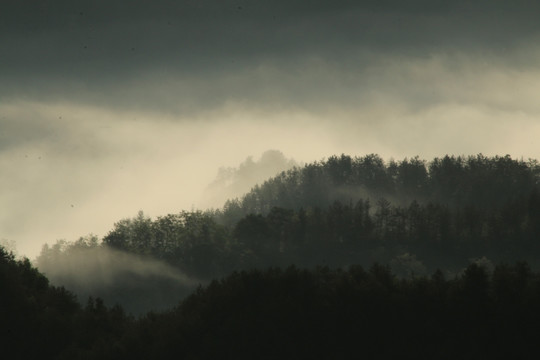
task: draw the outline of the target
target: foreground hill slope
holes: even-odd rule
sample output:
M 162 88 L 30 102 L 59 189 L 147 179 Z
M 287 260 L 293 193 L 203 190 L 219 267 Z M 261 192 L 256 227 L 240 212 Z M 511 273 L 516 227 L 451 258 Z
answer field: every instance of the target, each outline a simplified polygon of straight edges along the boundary
M 220 281 L 215 281 L 186 299 L 175 311 L 158 316 L 150 316 L 141 320 L 137 334 L 146 336 L 146 342 L 136 342 L 137 337 L 131 339 L 131 344 L 137 344 L 131 354 L 148 358 L 174 356 L 197 359 L 272 359 L 325 358 L 348 359 L 352 358 L 389 359 L 406 356 L 422 359 L 516 358 L 531 359 L 540 352 L 536 339 L 540 332 L 540 278 L 523 263 L 512 266 L 498 266 L 490 277 L 483 267 L 470 265 L 459 279 L 445 280 L 439 271 L 430 277 L 412 280 L 397 280 L 386 267 L 375 265 L 367 271 L 357 265 L 346 271 L 333 271 L 323 267 L 312 271 L 300 270 L 293 267 L 283 270 L 276 269 L 235 273 Z
M 84 308 L 78 303 L 74 294 L 62 287 L 51 286 L 48 279 L 33 266 L 28 259 L 19 260 L 0 246 L 0 347 L 14 359 L 40 359 L 77 358 L 72 356 L 96 347 L 99 343 L 109 341 L 116 334 L 123 333 L 131 319 L 125 316 L 124 312 L 120 306 L 109 309 L 105 307 L 102 300 L 90 298 Z
M 69 292 L 49 286 L 46 278 L 29 265 L 29 261 L 18 261 L 2 250 L 0 254 L 1 330 L 0 346 L 18 350 L 18 358 L 63 359 L 246 359 L 351 358 L 392 359 L 399 357 L 462 359 L 482 358 L 505 359 L 509 358 L 536 359 L 540 354 L 537 340 L 540 332 L 540 274 L 531 271 L 527 264 L 499 265 L 491 272 L 475 264 L 468 266 L 460 276 L 447 280 L 439 270 L 429 277 L 399 280 L 387 267 L 375 264 L 367 270 L 355 265 L 345 270 L 332 270 L 326 267 L 304 270 L 297 268 L 258 270 L 236 272 L 199 289 L 171 310 L 159 313 L 150 313 L 138 319 L 126 317 L 120 307 L 106 308 L 100 299 L 90 299 L 83 309 Z

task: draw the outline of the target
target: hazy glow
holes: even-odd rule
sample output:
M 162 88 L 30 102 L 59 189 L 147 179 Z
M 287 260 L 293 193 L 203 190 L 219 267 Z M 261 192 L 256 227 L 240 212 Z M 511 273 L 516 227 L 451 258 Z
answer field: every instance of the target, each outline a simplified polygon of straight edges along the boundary
M 314 56 L 288 61 L 270 61 L 207 75 L 203 71 L 190 77 L 174 71 L 159 73 L 154 68 L 117 85 L 104 84 L 103 93 L 60 81 L 54 86 L 66 86 L 74 91 L 52 99 L 44 95 L 0 97 L 0 187 L 0 238 L 16 242 L 19 253 L 34 257 L 44 243 L 62 239 L 72 240 L 89 233 L 104 236 L 119 219 L 134 216 L 140 209 L 152 217 L 200 207 L 203 192 L 222 166 L 237 166 L 248 156 L 259 157 L 265 150 L 276 149 L 299 162 L 311 162 L 336 154 L 362 155 L 377 152 L 385 159 L 419 155 L 426 159 L 449 154 L 511 155 L 518 158 L 540 157 L 540 103 L 536 100 L 540 89 L 540 58 L 535 48 L 523 46 L 505 57 L 480 52 L 470 53 L 446 50 L 422 56 L 385 56 L 375 53 L 337 62 Z

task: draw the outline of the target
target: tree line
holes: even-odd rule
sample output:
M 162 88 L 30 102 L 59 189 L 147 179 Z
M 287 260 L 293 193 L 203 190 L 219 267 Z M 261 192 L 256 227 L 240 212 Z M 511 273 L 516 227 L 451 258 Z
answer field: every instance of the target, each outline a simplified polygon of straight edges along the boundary
M 537 160 L 514 160 L 509 155 L 502 157 L 498 156 L 488 157 L 481 154 L 474 156 L 445 156 L 428 162 L 417 157 L 400 161 L 391 160 L 386 162 L 378 155 L 372 154 L 361 157 L 342 156 L 332 156 L 326 160 L 309 164 L 283 172 L 259 185 L 254 186 L 250 192 L 240 198 L 227 201 L 222 209 L 215 212 L 222 222 L 233 225 L 239 218 L 252 213 L 267 213 L 274 207 L 293 209 L 316 207 L 324 208 L 336 201 L 346 203 L 368 198 L 374 200 L 384 198 L 400 206 L 406 206 L 413 201 L 421 203 L 431 202 L 454 207 L 472 206 L 486 208 L 500 207 L 511 201 L 528 195 L 533 189 L 537 189 L 540 182 L 540 166 Z
M 209 280 L 234 271 L 260 267 L 297 265 L 311 267 L 318 265 L 337 267 L 359 264 L 368 266 L 374 262 L 393 263 L 395 271 L 403 275 L 422 274 L 438 268 L 455 273 L 475 259 L 486 258 L 493 262 L 524 260 L 534 268 L 540 267 L 540 168 L 536 161 L 513 160 L 509 157 L 446 157 L 428 162 L 416 158 L 385 163 L 376 155 L 354 158 L 343 155 L 282 173 L 254 188 L 241 199 L 229 201 L 219 210 L 181 212 L 158 217 L 153 220 L 141 212 L 135 217 L 120 220 L 103 239 L 102 245 L 135 254 L 163 260 L 195 278 Z M 45 266 L 52 253 L 62 257 L 63 249 L 45 247 L 37 262 Z
M 83 307 L 67 289 L 51 286 L 46 278 L 26 260 L 16 260 L 13 255 L 0 248 L 0 344 L 18 358 L 65 359 L 165 359 L 173 358 L 196 359 L 352 358 L 393 359 L 399 356 L 413 356 L 420 359 L 457 358 L 534 359 L 540 354 L 537 340 L 540 333 L 540 273 L 532 271 L 526 263 L 498 264 L 492 271 L 473 263 L 459 275 L 447 279 L 441 270 L 425 276 L 410 278 L 397 278 L 387 266 L 375 264 L 368 268 L 355 265 L 340 270 L 322 266 L 309 270 L 291 266 L 284 269 L 274 268 L 234 272 L 199 289 L 171 309 L 158 313 L 152 312 L 138 318 L 127 315 L 120 306 L 107 307 L 101 299 L 90 298 Z

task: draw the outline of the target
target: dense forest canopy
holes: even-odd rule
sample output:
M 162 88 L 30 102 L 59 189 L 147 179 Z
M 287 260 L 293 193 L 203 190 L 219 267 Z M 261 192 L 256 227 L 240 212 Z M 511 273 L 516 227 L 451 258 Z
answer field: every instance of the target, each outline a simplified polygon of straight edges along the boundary
M 275 206 L 294 209 L 310 207 L 325 207 L 336 201 L 344 203 L 355 202 L 361 199 L 376 199 L 385 198 L 396 205 L 407 206 L 414 200 L 421 203 L 429 202 L 456 207 L 470 206 L 479 207 L 499 207 L 510 201 L 529 195 L 532 190 L 538 187 L 540 180 L 540 166 L 537 160 L 516 160 L 508 156 L 487 157 L 481 154 L 474 156 L 445 156 L 428 162 L 417 157 L 400 161 L 391 160 L 386 163 L 379 155 L 372 154 L 361 157 L 333 156 L 324 161 L 316 162 L 284 172 L 255 187 L 247 194 L 240 199 L 228 201 L 225 205 L 222 216 L 228 220 L 234 217 L 235 210 L 244 215 L 251 213 L 266 213 Z
M 192 289 L 192 283 L 204 283 L 232 272 L 256 268 L 297 266 L 311 268 L 322 265 L 334 268 L 358 264 L 368 267 L 375 262 L 389 264 L 395 274 L 403 277 L 422 276 L 439 269 L 450 276 L 460 273 L 470 263 L 496 264 L 502 262 L 527 261 L 533 269 L 540 269 L 540 166 L 536 160 L 516 160 L 506 156 L 487 157 L 482 155 L 463 157 L 446 156 L 428 162 L 417 157 L 411 159 L 383 161 L 379 156 L 371 154 L 362 157 L 338 156 L 285 171 L 259 185 L 240 198 L 227 201 L 222 209 L 202 211 L 187 211 L 150 218 L 141 211 L 134 217 L 120 220 L 101 241 L 90 236 L 73 243 L 61 242 L 44 248 L 36 263 L 56 284 L 62 284 L 74 290 L 83 298 L 89 295 L 82 283 L 87 287 L 93 270 L 97 280 L 103 271 L 116 275 L 93 283 L 92 292 L 112 302 L 121 302 L 132 311 L 143 312 L 153 303 L 159 309 L 172 303 L 160 300 L 178 275 L 184 279 L 175 293 L 182 296 Z M 132 294 L 150 293 L 156 295 L 135 305 L 115 290 L 115 283 L 130 284 L 144 290 L 145 278 L 128 263 L 161 262 L 175 271 L 152 270 L 155 281 L 151 292 L 123 289 Z M 91 261 L 76 261 L 76 253 L 99 264 L 99 268 L 92 268 Z M 67 263 L 89 264 L 83 275 L 82 266 L 67 267 Z M 128 254 L 134 257 L 122 262 L 118 254 Z M 103 258 L 116 259 L 106 263 Z
M 13 255 L 0 248 L 0 345 L 5 349 L 16 349 L 18 358 L 66 359 L 169 359 L 173 357 L 190 359 L 317 358 L 350 359 L 364 356 L 373 359 L 393 359 L 399 356 L 413 356 L 419 359 L 448 358 L 513 358 L 534 359 L 540 354 L 537 339 L 540 334 L 540 274 L 532 271 L 526 263 L 500 264 L 490 271 L 476 264 L 469 265 L 460 276 L 448 279 L 439 270 L 428 276 L 399 279 L 385 266 L 374 264 L 367 270 L 357 265 L 342 270 L 325 267 L 304 270 L 294 267 L 235 272 L 198 289 L 172 309 L 158 313 L 152 312 L 136 319 L 126 315 L 121 306 L 107 307 L 100 298 L 89 298 L 84 307 L 77 302 L 74 295 L 65 289 L 51 286 L 46 278 L 26 260 L 16 260 Z
M 492 256 L 497 260 L 512 260 L 499 257 L 503 253 L 518 257 L 528 255 L 532 261 L 535 244 L 531 241 L 538 232 L 538 219 L 540 167 L 536 161 L 517 161 L 508 156 L 490 158 L 483 156 L 437 158 L 428 163 L 417 158 L 385 162 L 375 154 L 354 158 L 342 155 L 284 172 L 256 186 L 242 198 L 228 201 L 223 209 L 212 212 L 185 212 L 158 217 L 154 222 L 140 213 L 136 218 L 121 220 L 103 240 L 105 244 L 120 249 L 161 258 L 178 265 L 185 271 L 202 276 L 213 276 L 234 270 L 234 266 L 285 265 L 292 263 L 304 265 L 326 264 L 338 266 L 367 261 L 389 261 L 392 257 L 406 253 L 421 255 L 433 268 L 452 265 L 459 258 L 466 260 L 473 257 Z M 373 255 L 373 251 L 387 255 L 380 257 Z

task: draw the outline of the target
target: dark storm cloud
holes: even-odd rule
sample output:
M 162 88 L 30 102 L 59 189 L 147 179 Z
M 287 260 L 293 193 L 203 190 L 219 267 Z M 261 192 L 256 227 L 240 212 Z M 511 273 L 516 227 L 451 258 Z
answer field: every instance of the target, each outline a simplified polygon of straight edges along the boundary
M 395 55 L 425 57 L 434 52 L 454 49 L 500 53 L 536 38 L 540 27 L 538 17 L 540 5 L 531 1 L 325 1 L 161 1 L 3 1 L 0 13 L 0 67 L 1 95 L 5 98 L 24 96 L 41 99 L 72 99 L 84 98 L 85 102 L 128 104 L 145 97 L 160 107 L 172 106 L 174 102 L 149 88 L 140 79 L 152 78 L 163 83 L 154 86 L 178 92 L 180 98 L 191 104 L 202 98 L 205 106 L 219 105 L 231 98 L 285 102 L 290 97 L 275 95 L 291 87 L 296 90 L 311 90 L 314 84 L 302 84 L 299 89 L 292 78 L 314 58 L 324 62 L 326 68 L 356 73 L 386 57 Z M 260 74 L 262 65 L 278 73 L 275 81 L 263 78 L 264 88 L 252 78 L 253 73 Z M 248 77 L 251 83 L 230 79 L 231 74 Z M 166 81 L 171 78 L 177 79 L 173 87 Z M 321 78 L 318 87 L 326 83 Z M 273 76 L 263 72 L 261 76 Z

